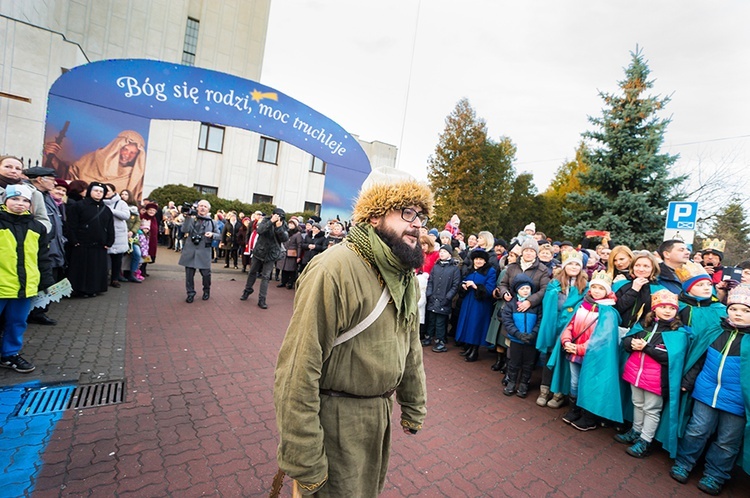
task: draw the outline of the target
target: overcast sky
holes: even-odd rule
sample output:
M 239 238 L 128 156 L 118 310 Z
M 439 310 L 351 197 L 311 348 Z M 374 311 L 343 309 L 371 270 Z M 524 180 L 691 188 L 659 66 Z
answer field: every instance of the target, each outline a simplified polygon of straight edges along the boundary
M 679 171 L 696 172 L 699 160 L 705 171 L 724 164 L 737 173 L 750 167 L 750 1 L 644 0 L 617 1 L 383 0 L 272 0 L 261 82 L 307 104 L 366 141 L 378 140 L 399 147 L 398 167 L 426 180 L 428 159 L 434 151 L 447 116 L 460 98 L 467 97 L 479 117 L 485 119 L 491 137 L 508 136 L 517 145 L 516 170 L 532 172 L 540 192 L 545 189 L 559 165 L 573 156 L 583 131 L 592 129 L 586 116 L 600 116 L 603 103 L 597 91 L 615 92 L 636 45 L 641 47 L 655 81 L 652 94 L 673 96 L 662 116 L 673 120 L 667 130 L 664 151 L 680 154 Z

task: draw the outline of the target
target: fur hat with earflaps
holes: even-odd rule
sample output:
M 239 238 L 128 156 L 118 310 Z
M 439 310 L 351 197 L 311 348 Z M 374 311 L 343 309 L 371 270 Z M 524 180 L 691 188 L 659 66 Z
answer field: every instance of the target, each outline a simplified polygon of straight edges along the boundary
M 389 211 L 414 206 L 421 208 L 423 214 L 431 216 L 434 202 L 433 195 L 427 185 L 419 182 L 407 173 L 390 167 L 380 167 L 373 170 L 364 182 L 354 206 L 352 216 L 355 223 L 366 223 L 373 217 L 381 217 L 386 215 Z

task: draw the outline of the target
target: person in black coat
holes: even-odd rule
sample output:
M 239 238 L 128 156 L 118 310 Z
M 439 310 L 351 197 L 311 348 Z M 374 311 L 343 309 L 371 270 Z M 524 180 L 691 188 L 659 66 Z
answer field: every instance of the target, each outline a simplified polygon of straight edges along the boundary
M 513 298 L 511 284 L 517 275 L 523 273 L 530 277 L 533 283 L 534 291 L 524 303 L 521 303 L 522 312 L 533 306 L 541 305 L 546 288 L 550 281 L 550 277 L 547 267 L 540 262 L 537 256 L 539 249 L 537 242 L 532 239 L 527 239 L 521 246 L 521 256 L 516 263 L 510 264 L 507 266 L 501 282 L 497 287 L 499 295 L 507 302 Z
M 655 258 L 649 253 L 644 251 L 637 254 L 631 262 L 628 281 L 617 289 L 615 307 L 621 318 L 621 327 L 630 329 L 648 313 L 650 309 L 652 285 L 655 285 L 660 273 L 660 268 Z
M 280 208 L 275 208 L 271 216 L 266 216 L 257 224 L 256 229 L 258 237 L 254 247 L 249 271 L 244 290 L 240 300 L 247 300 L 250 294 L 254 292 L 254 285 L 259 273 L 261 277 L 258 305 L 261 309 L 267 309 L 266 301 L 268 286 L 272 271 L 277 261 L 283 256 L 282 245 L 288 241 L 289 237 L 284 210 Z
M 453 298 L 458 291 L 461 281 L 461 272 L 458 266 L 458 262 L 452 258 L 452 247 L 448 245 L 442 245 L 439 251 L 439 259 L 433 267 L 427 285 L 426 293 L 427 327 L 426 335 L 423 345 L 429 345 L 433 337 L 437 340 L 433 352 L 446 352 L 445 340 L 447 329 L 447 319 L 451 312 Z
M 234 264 L 234 269 L 238 269 L 238 233 L 241 225 L 234 213 L 230 213 L 229 218 L 222 229 L 220 243 L 225 251 L 225 264 L 224 268 L 230 268 L 230 257 Z
M 70 263 L 68 269 L 68 278 L 76 296 L 93 297 L 100 293 L 106 292 L 108 287 L 108 258 L 107 249 L 113 245 L 115 237 L 114 220 L 111 210 L 104 204 L 103 199 L 106 187 L 102 182 L 91 182 L 88 187 L 86 197 L 70 206 L 68 214 L 69 242 L 71 249 Z
M 314 223 L 309 231 L 304 236 L 301 247 L 303 252 L 302 258 L 300 264 L 300 275 L 312 258 L 323 251 L 327 248 L 327 239 L 325 236 L 319 223 Z

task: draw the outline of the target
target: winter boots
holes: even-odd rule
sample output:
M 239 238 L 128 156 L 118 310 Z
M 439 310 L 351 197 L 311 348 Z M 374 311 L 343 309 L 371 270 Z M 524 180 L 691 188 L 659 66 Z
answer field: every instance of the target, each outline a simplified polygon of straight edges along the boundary
M 597 429 L 598 425 L 596 416 L 590 412 L 584 409 L 581 409 L 581 417 L 569 423 L 578 430 L 583 431 L 587 431 Z
M 447 352 L 448 350 L 446 346 L 444 341 L 438 339 L 435 345 L 432 349 L 432 351 L 438 353 Z
M 506 378 L 507 382 L 506 386 L 503 391 L 503 394 L 507 396 L 511 396 L 516 393 L 517 389 L 518 374 L 518 370 L 514 368 L 511 363 L 507 368 L 507 373 Z
M 467 354 L 465 355 L 464 360 L 467 362 L 474 362 L 478 360 L 479 354 L 479 347 L 478 345 L 474 345 L 469 347 L 469 349 Z
M 617 434 L 614 436 L 614 440 L 619 443 L 626 444 L 632 444 L 636 442 L 640 437 L 640 433 L 635 430 L 636 429 L 631 428 L 630 430 L 622 434 Z
M 540 388 L 540 393 L 536 401 L 536 404 L 541 407 L 547 406 L 549 399 L 550 401 L 551 395 L 549 386 L 542 385 Z
M 570 408 L 568 412 L 562 417 L 562 421 L 567 424 L 571 424 L 581 418 L 581 409 L 577 406 L 577 402 L 576 398 L 570 397 Z
M 651 443 L 646 441 L 639 437 L 632 446 L 626 449 L 627 454 L 636 458 L 643 458 L 647 456 L 651 453 Z
M 554 409 L 558 409 L 565 405 L 566 403 L 565 395 L 561 393 L 554 393 L 553 397 L 547 402 L 546 406 Z
M 497 371 L 501 372 L 504 370 L 506 362 L 506 356 L 505 352 L 498 352 L 497 355 L 497 359 L 495 363 L 491 366 L 491 370 L 493 371 Z

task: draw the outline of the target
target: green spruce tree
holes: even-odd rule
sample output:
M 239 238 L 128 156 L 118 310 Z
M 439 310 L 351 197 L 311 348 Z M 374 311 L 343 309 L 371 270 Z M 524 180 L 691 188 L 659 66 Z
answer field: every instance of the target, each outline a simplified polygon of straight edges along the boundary
M 538 204 L 539 215 L 537 219 L 537 227 L 549 237 L 559 240 L 563 238 L 562 227 L 566 220 L 563 209 L 568 209 L 569 213 L 581 208 L 568 200 L 567 195 L 573 192 L 580 192 L 582 188 L 578 174 L 589 170 L 586 161 L 587 150 L 583 140 L 576 150 L 575 159 L 564 163 L 557 169 L 555 176 L 547 189 L 539 195 Z
M 568 194 L 567 200 L 578 205 L 580 209 L 564 209 L 565 216 L 568 221 L 563 227 L 563 234 L 575 241 L 580 240 L 587 230 L 610 230 L 614 242 L 627 245 L 634 249 L 653 248 L 662 240 L 666 208 L 669 201 L 676 200 L 675 189 L 685 177 L 670 177 L 670 168 L 679 156 L 660 152 L 669 119 L 662 119 L 656 115 L 669 101 L 669 97 L 648 96 L 644 93 L 654 85 L 648 78 L 650 71 L 641 51 L 637 47 L 625 72 L 626 78 L 619 83 L 622 94 L 599 93 L 606 105 L 601 117 L 588 117 L 596 129 L 582 133 L 584 138 L 589 140 L 590 148 L 586 155 L 587 171 L 579 173 L 582 191 Z
M 460 100 L 446 120 L 446 125 L 435 151 L 429 160 L 428 178 L 435 196 L 436 204 L 430 225 L 441 230 L 453 214 L 457 213 L 462 220 L 461 227 L 464 233 L 481 230 L 489 230 L 496 234 L 500 226 L 498 213 L 506 211 L 511 190 L 511 184 L 515 175 L 513 165 L 516 149 L 509 138 L 504 137 L 497 141 L 488 138 L 485 121 L 478 117 L 466 98 Z
M 722 263 L 725 265 L 735 265 L 740 262 L 750 258 L 750 227 L 740 200 L 735 198 L 728 203 L 716 216 L 712 232 L 712 238 L 717 238 L 726 242 Z
M 527 171 L 516 176 L 511 185 L 512 190 L 510 196 L 507 209 L 500 214 L 499 218 L 501 225 L 500 232 L 508 242 L 514 237 L 529 223 L 535 222 L 538 230 L 542 230 L 542 226 L 539 222 L 539 217 L 537 189 L 533 181 L 533 175 Z

